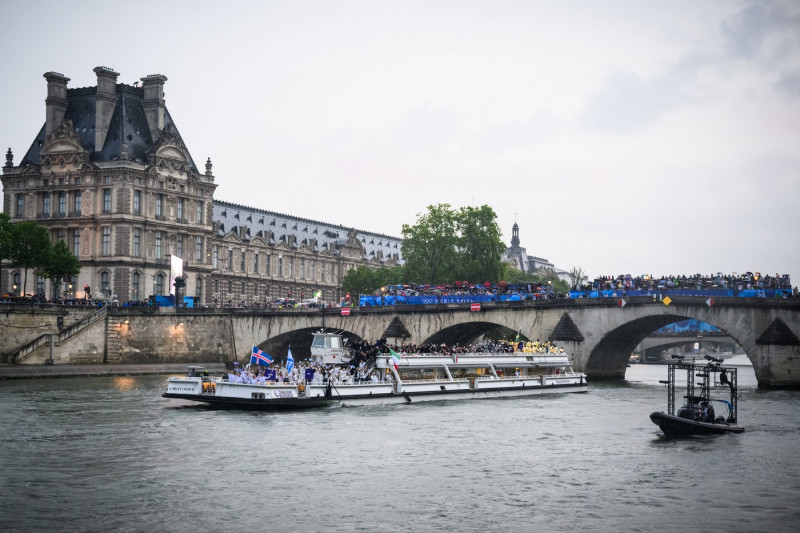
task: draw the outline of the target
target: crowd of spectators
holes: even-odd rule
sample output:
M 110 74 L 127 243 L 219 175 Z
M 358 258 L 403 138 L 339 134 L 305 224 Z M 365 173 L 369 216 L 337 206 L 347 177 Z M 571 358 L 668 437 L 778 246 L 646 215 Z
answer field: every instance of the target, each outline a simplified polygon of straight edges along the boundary
M 551 341 L 537 341 L 509 340 L 488 340 L 466 345 L 426 344 L 422 345 L 408 344 L 392 345 L 392 349 L 400 354 L 413 355 L 417 354 L 424 355 L 453 355 L 473 353 L 483 353 L 492 354 L 521 352 L 526 353 L 563 353 L 563 348 L 559 348 Z
M 472 295 L 491 296 L 514 294 L 545 298 L 554 296 L 552 284 L 542 283 L 509 283 L 502 281 L 494 284 L 489 282 L 481 284 L 472 284 L 466 281 L 456 281 L 450 284 L 407 284 L 389 285 L 373 292 L 373 296 L 449 296 L 453 295 L 460 296 Z
M 271 365 L 267 367 L 251 365 L 243 366 L 236 362 L 223 379 L 233 383 L 249 383 L 253 384 L 276 383 L 320 383 L 347 384 L 372 382 L 391 380 L 391 374 L 382 376 L 380 371 L 374 367 L 377 356 L 393 351 L 404 356 L 419 356 L 442 355 L 449 357 L 472 353 L 499 354 L 523 353 L 530 354 L 563 354 L 565 349 L 557 347 L 552 341 L 490 340 L 467 345 L 426 344 L 422 345 L 410 344 L 387 344 L 386 339 L 382 338 L 374 344 L 364 341 L 351 345 L 351 358 L 346 365 L 321 364 L 310 360 L 301 361 L 290 369 L 281 364 Z
M 614 276 L 604 276 L 598 277 L 579 288 L 586 290 L 647 290 L 670 289 L 702 290 L 721 289 L 749 290 L 754 289 L 771 289 L 792 290 L 790 275 L 776 274 L 772 276 L 768 274 L 763 275 L 759 272 L 753 272 L 725 274 L 719 272 L 711 275 L 704 274 L 656 276 L 651 275 L 631 276 L 630 274 Z
M 790 276 L 786 274 L 763 274 L 749 271 L 743 274 L 722 274 L 664 275 L 660 276 L 648 275 L 633 276 L 629 274 L 613 276 L 601 276 L 573 288 L 574 291 L 631 290 L 653 291 L 674 289 L 703 291 L 718 289 L 739 291 L 750 290 L 771 290 L 792 291 L 789 295 L 797 297 L 798 289 L 792 288 Z M 451 284 L 407 284 L 389 285 L 374 292 L 372 296 L 386 300 L 387 304 L 392 298 L 414 296 L 433 296 L 439 301 L 448 296 L 488 296 L 516 300 L 534 300 L 570 297 L 569 295 L 556 293 L 550 283 L 524 283 L 510 284 L 504 281 L 496 283 L 473 284 L 457 281 Z M 63 305 L 77 305 L 101 307 L 105 305 L 116 305 L 131 307 L 156 305 L 152 299 L 147 300 L 119 302 L 115 296 L 109 299 L 63 297 L 49 300 L 42 294 L 27 296 L 15 296 L 4 293 L 0 298 L 0 303 L 43 303 Z M 336 303 L 313 299 L 298 301 L 287 298 L 280 298 L 273 301 L 261 303 L 226 302 L 200 306 L 279 309 L 288 308 L 334 308 L 352 305 L 347 301 Z M 392 303 L 404 303 L 399 300 Z

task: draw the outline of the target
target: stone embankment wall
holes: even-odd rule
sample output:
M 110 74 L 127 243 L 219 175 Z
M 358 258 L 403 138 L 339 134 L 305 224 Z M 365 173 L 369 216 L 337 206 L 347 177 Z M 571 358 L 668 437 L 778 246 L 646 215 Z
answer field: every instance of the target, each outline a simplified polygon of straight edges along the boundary
M 28 306 L 12 305 L 0 305 L 0 362 L 8 362 L 8 355 L 44 334 L 56 334 L 62 329 L 67 328 L 97 311 L 95 307 L 35 305 Z M 59 328 L 59 316 L 63 322 Z
M 160 308 L 156 314 L 140 314 L 120 315 L 114 314 L 109 318 L 106 330 L 108 342 L 107 363 L 193 363 L 222 362 L 232 360 L 243 360 L 244 354 L 235 354 L 230 316 L 225 314 L 177 315 L 171 308 Z

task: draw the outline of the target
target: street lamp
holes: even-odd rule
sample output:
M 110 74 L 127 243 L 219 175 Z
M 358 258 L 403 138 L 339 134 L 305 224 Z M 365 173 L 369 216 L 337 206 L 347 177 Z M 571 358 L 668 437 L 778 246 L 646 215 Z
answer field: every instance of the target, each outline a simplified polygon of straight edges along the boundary
M 72 289 L 73 287 L 71 283 L 69 283 L 68 286 L 68 296 L 71 297 L 72 295 Z
M 13 296 L 18 296 L 17 292 L 18 286 L 15 284 L 13 284 Z

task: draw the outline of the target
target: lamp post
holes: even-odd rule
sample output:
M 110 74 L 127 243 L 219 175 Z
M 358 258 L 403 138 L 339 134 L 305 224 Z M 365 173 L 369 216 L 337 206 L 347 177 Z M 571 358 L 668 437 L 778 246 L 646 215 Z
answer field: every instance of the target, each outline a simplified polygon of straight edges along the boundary
M 17 284 L 13 284 L 13 296 L 16 297 L 18 296 L 17 291 L 18 287 Z

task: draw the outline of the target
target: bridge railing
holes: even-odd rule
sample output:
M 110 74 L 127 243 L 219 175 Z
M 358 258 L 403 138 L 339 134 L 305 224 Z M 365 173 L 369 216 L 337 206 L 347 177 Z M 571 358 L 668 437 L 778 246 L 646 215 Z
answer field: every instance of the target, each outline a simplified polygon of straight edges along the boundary
M 290 316 L 319 316 L 335 318 L 342 316 L 342 307 L 307 308 L 222 307 L 170 308 L 148 307 L 106 307 L 108 314 L 114 317 L 158 315 L 166 316 L 237 315 Z M 587 298 L 573 299 L 564 298 L 529 301 L 502 301 L 481 303 L 481 311 L 528 308 L 533 309 L 570 309 L 619 307 L 621 298 L 625 300 L 626 306 L 665 304 L 658 296 L 648 296 Z M 373 314 L 392 314 L 431 313 L 471 311 L 471 303 L 441 303 L 422 305 L 394 305 L 355 307 L 349 309 L 354 314 L 366 315 Z M 713 306 L 752 308 L 800 308 L 800 298 L 773 299 L 761 298 L 722 297 L 714 299 Z M 682 296 L 676 295 L 670 297 L 670 307 L 682 305 L 709 307 L 708 297 L 703 296 Z

